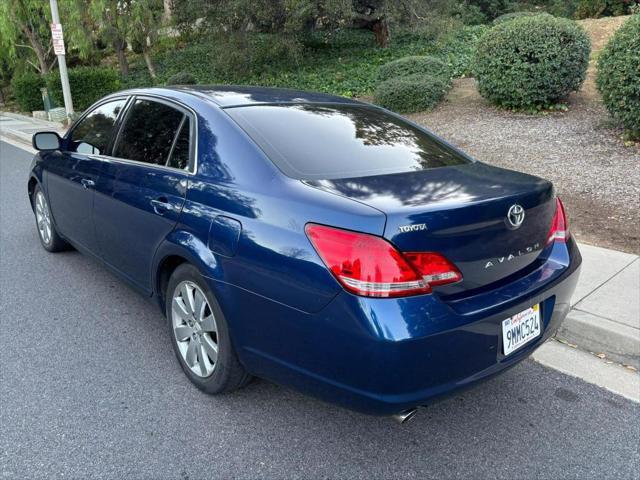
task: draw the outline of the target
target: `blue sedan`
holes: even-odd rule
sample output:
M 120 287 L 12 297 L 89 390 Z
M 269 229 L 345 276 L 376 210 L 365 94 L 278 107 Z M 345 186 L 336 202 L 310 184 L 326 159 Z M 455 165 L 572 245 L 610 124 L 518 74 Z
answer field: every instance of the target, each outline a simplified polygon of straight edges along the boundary
M 569 310 L 582 258 L 569 231 L 563 205 L 548 180 L 479 163 L 423 128 L 391 112 L 358 101 L 321 94 L 268 88 L 201 86 L 128 90 L 101 99 L 73 124 L 63 139 L 51 131 L 34 134 L 35 155 L 27 187 L 42 246 L 51 253 L 71 247 L 94 257 L 144 295 L 155 300 L 165 314 L 173 348 L 185 374 L 199 389 L 212 394 L 233 391 L 256 375 L 358 411 L 405 420 L 434 398 L 473 384 L 518 363 L 554 334 Z

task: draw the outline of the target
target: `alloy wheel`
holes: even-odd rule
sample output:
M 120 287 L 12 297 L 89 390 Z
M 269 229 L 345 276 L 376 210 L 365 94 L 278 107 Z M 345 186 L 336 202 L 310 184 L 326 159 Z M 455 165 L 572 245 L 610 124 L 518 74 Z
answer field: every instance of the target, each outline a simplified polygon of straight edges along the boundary
M 35 210 L 38 229 L 39 234 L 42 240 L 45 245 L 50 245 L 52 238 L 52 229 L 50 213 L 46 199 L 41 191 L 38 191 L 36 195 L 35 204 Z
M 202 290 L 194 283 L 190 281 L 183 281 L 174 289 L 171 312 L 172 320 L 172 327 L 179 351 L 184 361 L 194 374 L 202 378 L 211 376 L 216 366 L 218 351 L 218 343 L 217 326 L 214 314 Z

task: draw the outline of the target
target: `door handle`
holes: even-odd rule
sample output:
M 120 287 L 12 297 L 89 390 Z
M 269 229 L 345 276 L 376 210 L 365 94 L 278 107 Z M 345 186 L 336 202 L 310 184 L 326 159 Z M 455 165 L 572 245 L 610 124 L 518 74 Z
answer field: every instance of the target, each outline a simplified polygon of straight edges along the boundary
M 95 182 L 93 180 L 85 178 L 84 178 L 80 180 L 82 185 L 85 189 L 93 188 L 95 186 Z
M 167 198 L 163 197 L 157 199 L 152 199 L 150 202 L 156 214 L 162 215 L 168 211 L 173 211 L 173 205 L 169 202 Z

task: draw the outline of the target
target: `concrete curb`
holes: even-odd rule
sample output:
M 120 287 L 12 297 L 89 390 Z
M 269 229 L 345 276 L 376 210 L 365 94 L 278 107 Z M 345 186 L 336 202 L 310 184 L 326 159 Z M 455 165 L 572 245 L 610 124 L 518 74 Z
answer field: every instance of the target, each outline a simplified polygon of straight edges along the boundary
M 640 369 L 640 332 L 636 329 L 587 312 L 573 308 L 570 312 L 558 331 L 556 337 L 569 343 L 577 345 L 582 349 L 598 353 L 605 353 L 611 360 L 636 367 Z
M 549 341 L 543 345 L 532 354 L 532 359 L 538 363 L 604 388 L 640 404 L 640 375 L 628 369 L 614 363 L 608 363 L 604 360 L 579 349 L 573 348 L 556 341 Z
M 32 147 L 32 134 L 26 134 L 26 133 L 10 129 L 4 128 L 0 133 L 4 136 L 10 139 L 18 142 L 30 147 Z

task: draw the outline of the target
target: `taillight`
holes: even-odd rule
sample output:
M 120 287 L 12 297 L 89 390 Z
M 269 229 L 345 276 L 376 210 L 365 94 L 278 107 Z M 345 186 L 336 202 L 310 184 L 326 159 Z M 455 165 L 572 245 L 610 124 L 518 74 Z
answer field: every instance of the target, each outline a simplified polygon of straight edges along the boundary
M 441 255 L 434 253 L 412 253 L 403 255 L 392 245 L 382 238 L 372 235 L 309 223 L 305 228 L 305 232 L 324 263 L 344 288 L 348 291 L 361 296 L 378 297 L 397 297 L 431 293 L 431 285 L 439 285 L 460 280 L 461 276 L 457 269 Z M 453 270 L 455 274 L 449 273 Z
M 413 252 L 409 253 L 404 253 L 404 255 L 418 271 L 426 282 L 431 286 L 441 285 L 456 282 L 461 280 L 462 276 L 458 269 L 451 262 L 441 255 L 433 252 Z
M 569 236 L 568 224 L 564 207 L 560 199 L 556 197 L 556 210 L 552 221 L 551 226 L 547 239 L 547 244 L 554 242 L 565 242 L 568 240 Z

